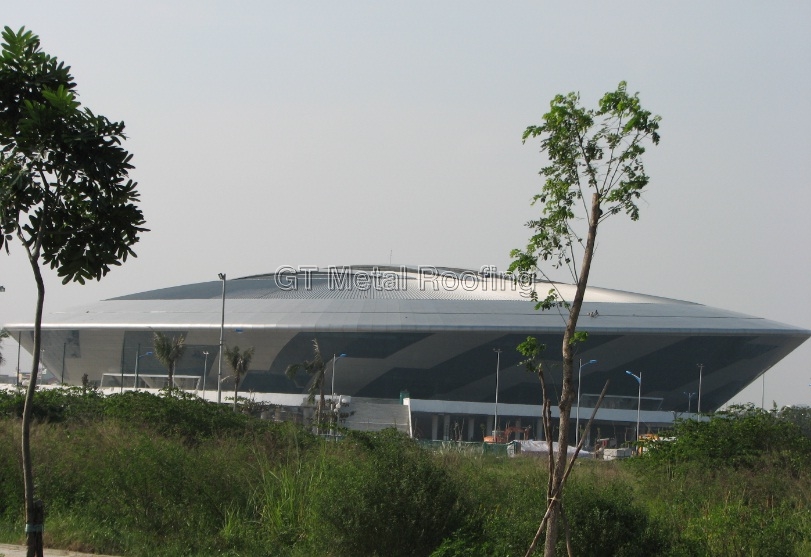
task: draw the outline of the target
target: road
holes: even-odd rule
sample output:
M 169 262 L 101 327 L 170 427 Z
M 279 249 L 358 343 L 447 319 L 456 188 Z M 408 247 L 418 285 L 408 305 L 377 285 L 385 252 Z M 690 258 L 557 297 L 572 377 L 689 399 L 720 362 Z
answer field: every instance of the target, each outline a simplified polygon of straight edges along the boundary
M 46 548 L 44 551 L 44 557 L 114 557 L 95 554 L 94 555 L 65 550 L 51 549 Z M 22 546 L 4 544 L 0 544 L 0 557 L 26 557 L 26 548 Z

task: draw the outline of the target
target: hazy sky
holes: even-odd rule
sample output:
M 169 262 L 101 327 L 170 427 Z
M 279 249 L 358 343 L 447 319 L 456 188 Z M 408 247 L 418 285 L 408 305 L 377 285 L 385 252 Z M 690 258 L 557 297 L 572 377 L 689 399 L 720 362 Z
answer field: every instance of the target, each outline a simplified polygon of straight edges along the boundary
M 47 271 L 46 313 L 137 291 L 216 279 L 218 271 L 236 277 L 275 270 L 279 265 L 399 263 L 477 268 L 488 263 L 506 269 L 510 249 L 523 246 L 530 234 L 523 224 L 535 214 L 528 203 L 541 184 L 537 171 L 545 164 L 536 144 L 521 145 L 522 130 L 539 121 L 553 95 L 578 90 L 588 106 L 624 79 L 648 109 L 662 116 L 661 144 L 646 155 L 650 184 L 638 223 L 614 217 L 602 230 L 590 284 L 693 301 L 811 329 L 811 230 L 808 162 L 811 142 L 811 4 L 804 2 L 737 2 L 427 2 L 5 2 L 0 23 L 16 29 L 24 25 L 41 37 L 44 50 L 71 64 L 82 102 L 96 112 L 125 123 L 149 232 L 135 248 L 138 256 L 96 284 L 61 286 L 53 271 Z M 33 277 L 19 245 L 13 244 L 11 256 L 0 256 L 0 323 L 32 322 L 35 298 Z M 766 374 L 765 404 L 811 404 L 811 341 Z M 762 384 L 759 380 L 734 400 L 761 403 Z M 5 356 L 16 366 L 16 344 L 6 343 Z

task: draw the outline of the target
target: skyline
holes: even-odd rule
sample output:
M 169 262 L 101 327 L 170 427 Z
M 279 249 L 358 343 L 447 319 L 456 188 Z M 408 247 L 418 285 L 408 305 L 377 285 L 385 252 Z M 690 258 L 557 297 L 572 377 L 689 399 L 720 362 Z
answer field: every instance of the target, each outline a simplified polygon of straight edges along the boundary
M 521 144 L 521 132 L 538 121 L 555 94 L 579 91 L 587 108 L 624 79 L 646 109 L 662 116 L 662 141 L 644 156 L 650 180 L 638 223 L 613 218 L 602 228 L 590 285 L 696 302 L 811 329 L 810 256 L 811 220 L 805 215 L 811 192 L 801 166 L 811 147 L 806 131 L 811 125 L 811 40 L 806 32 L 811 6 L 689 2 L 668 6 L 626 1 L 614 6 L 492 6 L 482 3 L 379 5 L 369 2 L 344 6 L 321 2 L 297 5 L 247 3 L 238 11 L 217 2 L 126 5 L 45 2 L 37 6 L 9 5 L 1 23 L 16 29 L 23 25 L 40 36 L 44 50 L 72 66 L 81 101 L 95 112 L 125 122 L 147 226 L 133 258 L 98 283 L 62 286 L 52 270 L 46 270 L 46 313 L 145 290 L 216 279 L 218 271 L 234 277 L 270 272 L 283 264 L 431 264 L 476 269 L 487 263 L 506 270 L 511 249 L 524 246 L 530 232 L 522 225 L 536 214 L 528 202 L 540 188 L 538 143 Z M 0 323 L 32 322 L 35 297 L 33 278 L 19 245 L 12 243 L 12 254 L 0 260 Z M 811 343 L 806 343 L 766 374 L 766 405 L 811 404 Z M 758 380 L 736 398 L 761 404 Z M 6 342 L 3 355 L 16 367 L 16 345 Z

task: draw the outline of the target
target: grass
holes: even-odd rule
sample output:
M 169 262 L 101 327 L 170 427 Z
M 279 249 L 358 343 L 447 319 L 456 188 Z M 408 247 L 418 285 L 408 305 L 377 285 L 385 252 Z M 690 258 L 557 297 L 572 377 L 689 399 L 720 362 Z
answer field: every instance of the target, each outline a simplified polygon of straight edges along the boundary
M 142 393 L 105 398 L 75 391 L 45 396 L 31 435 L 38 495 L 46 502 L 45 545 L 79 551 L 134 556 L 276 556 L 423 555 L 427 557 L 503 557 L 523 554 L 545 510 L 546 462 L 529 457 L 511 459 L 468 451 L 429 451 L 392 431 L 373 435 L 351 434 L 341 443 L 326 442 L 288 424 L 269 423 L 185 397 L 156 397 Z M 785 467 L 787 455 L 781 451 L 779 458 L 747 456 L 746 466 L 709 465 L 694 456 L 679 460 L 638 459 L 632 462 L 580 461 L 563 497 L 576 555 L 744 556 L 749 555 L 811 555 L 811 470 L 806 460 L 789 455 L 793 466 Z M 23 543 L 20 435 L 14 400 L 0 398 L 0 481 L 0 542 Z

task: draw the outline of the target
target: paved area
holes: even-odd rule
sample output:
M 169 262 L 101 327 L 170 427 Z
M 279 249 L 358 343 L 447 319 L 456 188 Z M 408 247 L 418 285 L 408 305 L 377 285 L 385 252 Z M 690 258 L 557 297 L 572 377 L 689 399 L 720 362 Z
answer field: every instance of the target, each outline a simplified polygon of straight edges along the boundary
M 112 557 L 114 556 L 94 555 L 64 550 L 50 549 L 46 548 L 44 551 L 44 557 Z M 4 544 L 0 544 L 0 557 L 26 557 L 26 548 L 22 546 Z

